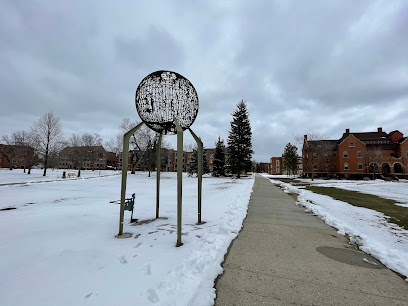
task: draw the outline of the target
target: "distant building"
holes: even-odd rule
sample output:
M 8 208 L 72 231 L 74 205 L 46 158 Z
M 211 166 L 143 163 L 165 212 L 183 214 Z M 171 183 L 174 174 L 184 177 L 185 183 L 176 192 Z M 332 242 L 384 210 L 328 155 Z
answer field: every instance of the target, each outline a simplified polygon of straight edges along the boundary
M 261 162 L 260 165 L 260 169 L 261 173 L 269 173 L 270 163 Z
M 118 161 L 119 161 L 117 156 L 116 153 L 112 152 L 106 152 L 107 168 L 107 169 L 116 170 L 118 169 Z
M 268 173 L 274 175 L 289 175 L 285 170 L 284 166 L 285 158 L 283 153 L 281 157 L 271 157 L 269 165 L 269 169 Z M 297 156 L 297 169 L 294 175 L 300 176 L 303 175 L 303 161 L 301 156 Z M 292 174 L 293 173 L 290 173 L 291 176 Z
M 347 128 L 340 139 L 336 140 L 308 140 L 307 135 L 304 136 L 304 141 L 302 153 L 303 157 L 304 174 L 309 177 L 313 176 L 330 176 L 346 178 L 353 178 L 372 177 L 374 173 L 385 176 L 407 177 L 408 157 L 408 142 L 407 137 L 397 130 L 386 134 L 381 127 L 375 132 L 353 133 Z
M 171 149 L 172 150 L 168 150 L 168 162 L 166 166 L 164 171 L 173 172 L 177 171 L 177 150 Z M 212 172 L 213 166 L 213 161 L 215 152 L 215 148 L 211 148 L 207 149 L 204 149 L 204 154 L 206 158 L 207 164 L 210 171 L 211 172 Z M 187 173 L 189 166 L 189 162 L 191 159 L 193 152 L 189 152 L 183 151 L 183 171 Z
M 171 149 L 165 149 L 163 148 L 161 152 L 161 158 L 162 162 L 161 167 L 161 171 L 169 172 L 173 172 L 177 171 L 177 150 Z M 213 162 L 215 151 L 214 147 L 208 149 L 204 149 L 204 152 L 210 172 L 212 171 L 213 167 Z M 183 151 L 183 172 L 187 172 L 189 168 L 189 162 L 191 159 L 193 152 L 191 151 Z M 118 162 L 118 169 L 122 170 L 122 153 L 120 153 L 117 158 Z M 136 166 L 136 171 L 139 171 L 145 168 L 142 161 L 138 161 L 140 162 Z M 128 162 L 128 169 L 130 170 L 132 159 L 132 151 L 129 151 Z
M 78 146 L 74 147 L 67 147 L 60 151 L 59 156 L 59 163 L 58 168 L 65 169 L 79 169 L 80 166 L 84 170 L 102 170 L 107 169 L 107 160 L 108 154 L 105 149 L 101 146 Z
M 35 155 L 34 148 L 29 146 L 17 145 L 10 145 L 0 144 L 0 168 L 21 169 L 28 168 L 32 166 L 35 159 Z

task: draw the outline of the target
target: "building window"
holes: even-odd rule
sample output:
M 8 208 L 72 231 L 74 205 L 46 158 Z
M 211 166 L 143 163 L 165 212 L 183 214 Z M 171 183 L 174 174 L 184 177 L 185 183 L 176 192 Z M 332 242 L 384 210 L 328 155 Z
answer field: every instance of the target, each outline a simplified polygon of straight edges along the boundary
M 395 156 L 394 152 L 391 152 L 390 156 L 392 157 L 396 157 Z
M 346 158 L 350 157 L 349 156 L 347 151 L 344 151 L 343 153 L 343 157 Z
M 316 171 L 317 167 L 317 164 L 314 164 L 313 166 L 313 170 L 314 168 Z
M 348 163 L 344 163 L 344 170 L 349 170 L 349 164 Z
M 355 144 L 351 142 L 349 143 L 349 147 L 355 147 Z
M 315 153 L 313 153 L 313 158 L 316 158 L 317 156 L 317 154 Z
M 362 163 L 358 163 L 358 170 L 363 170 L 363 164 Z
M 327 171 L 329 168 L 329 164 L 326 164 L 325 167 Z
M 362 152 L 360 151 L 357 152 L 357 157 L 360 158 L 364 157 L 362 156 Z
M 280 165 L 280 161 L 278 160 L 276 160 L 276 166 L 279 167 Z

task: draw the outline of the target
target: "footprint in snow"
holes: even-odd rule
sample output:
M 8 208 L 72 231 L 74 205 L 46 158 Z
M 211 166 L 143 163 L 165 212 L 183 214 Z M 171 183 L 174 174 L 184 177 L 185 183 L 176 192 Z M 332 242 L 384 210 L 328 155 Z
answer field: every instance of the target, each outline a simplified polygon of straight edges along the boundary
M 120 263 L 125 264 L 127 263 L 127 260 L 125 256 L 122 256 L 118 257 L 118 258 L 120 262 Z
M 85 295 L 84 299 L 86 299 L 90 297 L 93 293 L 94 292 L 92 292 L 88 293 L 87 295 Z
M 138 243 L 135 247 L 134 245 L 134 248 L 138 248 L 141 244 L 142 246 L 142 243 Z
M 159 298 L 157 294 L 153 288 L 151 288 L 146 291 L 147 293 L 149 302 L 154 303 L 155 303 L 159 302 Z
M 151 265 L 152 264 L 148 263 L 144 265 L 145 274 L 147 275 L 151 275 L 152 273 L 151 269 Z

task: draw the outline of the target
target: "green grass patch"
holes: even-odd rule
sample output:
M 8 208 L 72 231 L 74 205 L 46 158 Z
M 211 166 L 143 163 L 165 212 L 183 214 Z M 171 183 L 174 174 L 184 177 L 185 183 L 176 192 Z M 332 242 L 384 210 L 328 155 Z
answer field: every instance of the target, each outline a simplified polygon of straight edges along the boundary
M 330 187 L 306 186 L 306 189 L 316 193 L 329 196 L 337 200 L 343 201 L 355 206 L 363 207 L 375 210 L 383 213 L 387 216 L 390 217 L 389 222 L 397 224 L 403 228 L 408 229 L 408 210 L 407 208 L 395 205 L 396 201 L 395 200 L 385 199 L 374 195 L 366 194 L 354 191 L 351 191 Z

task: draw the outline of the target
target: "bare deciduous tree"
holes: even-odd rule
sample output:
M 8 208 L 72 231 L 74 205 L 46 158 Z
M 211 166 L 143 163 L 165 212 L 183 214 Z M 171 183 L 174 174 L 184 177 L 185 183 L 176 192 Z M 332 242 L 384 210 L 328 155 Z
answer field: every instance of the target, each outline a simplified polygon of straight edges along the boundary
M 95 133 L 94 134 L 84 133 L 81 135 L 73 133 L 69 139 L 67 144 L 72 148 L 69 154 L 69 158 L 73 165 L 75 169 L 78 169 L 77 177 L 80 177 L 82 168 L 84 161 L 91 165 L 93 171 L 95 169 L 94 165 L 97 160 L 99 151 L 96 147 L 101 146 L 102 140 L 99 134 Z
M 57 117 L 51 112 L 50 112 L 43 115 L 38 121 L 33 124 L 31 128 L 31 132 L 33 136 L 35 147 L 37 151 L 43 160 L 44 165 L 44 169 L 43 176 L 46 176 L 46 172 L 48 165 L 48 160 L 51 155 L 56 155 L 60 149 L 62 141 L 62 131 L 61 124 L 58 117 Z
M 95 161 L 97 160 L 98 156 L 98 151 L 94 147 L 101 146 L 102 142 L 102 140 L 99 134 L 95 133 L 93 135 L 88 133 L 84 133 L 81 137 L 82 142 L 82 146 L 86 147 L 85 148 L 85 158 L 90 164 L 93 171 L 95 168 Z
M 365 152 L 363 154 L 365 165 L 367 168 L 367 172 L 372 172 L 373 176 L 373 180 L 375 180 L 376 176 L 380 171 L 382 165 L 386 160 L 386 159 L 383 155 L 379 146 L 371 146 L 369 150 L 366 146 L 366 148 Z
M 6 135 L 2 137 L 3 142 L 10 146 L 7 151 L 0 152 L 10 163 L 10 170 L 13 166 L 12 163 L 12 159 L 19 160 L 23 168 L 25 173 L 28 168 L 28 174 L 32 173 L 31 172 L 31 168 L 37 160 L 33 146 L 33 140 L 32 133 L 23 130 L 19 130 L 13 133 L 12 133 L 10 137 Z
M 149 177 L 151 169 L 155 166 L 156 158 L 155 159 L 158 136 L 159 135 L 145 125 L 143 125 L 130 139 L 129 146 L 131 153 L 131 173 L 134 174 L 137 166 L 139 165 L 144 170 L 149 171 Z M 137 125 L 139 122 L 130 120 L 129 118 L 124 118 L 120 126 L 120 130 L 116 136 L 109 141 L 105 143 L 106 147 L 111 151 L 120 154 L 123 147 L 123 135 Z M 168 147 L 167 142 L 163 139 L 161 145 L 162 149 Z
M 123 135 L 120 134 L 122 133 L 118 133 L 108 141 L 106 141 L 104 146 L 107 151 L 112 152 L 113 152 L 117 155 L 120 154 L 121 151 L 123 147 Z
M 8 135 L 3 135 L 2 137 L 2 141 L 9 146 L 6 151 L 5 147 L 0 147 L 0 153 L 8 162 L 10 166 L 10 170 L 14 169 L 13 168 L 12 161 L 14 156 L 16 155 L 15 148 L 14 146 L 16 145 L 13 135 L 12 134 L 10 138 Z
M 33 150 L 30 146 L 31 135 L 30 133 L 23 130 L 18 130 L 17 132 L 13 133 L 13 137 L 15 140 L 15 144 L 19 146 L 19 156 L 21 161 L 22 161 L 24 169 L 24 173 L 26 172 L 26 168 L 29 168 L 28 164 L 30 159 L 31 161 L 33 158 L 32 154 L 34 154 Z
M 334 148 L 336 144 L 335 141 L 325 140 L 326 136 L 319 133 L 314 132 L 307 134 L 307 143 L 305 140 L 304 136 L 297 135 L 293 135 L 296 142 L 303 145 L 302 151 L 303 155 L 304 171 L 308 169 L 311 162 L 312 181 L 314 180 L 315 166 L 319 165 L 320 174 L 322 173 L 322 169 L 325 169 L 327 173 L 331 170 L 335 170 L 335 161 Z

